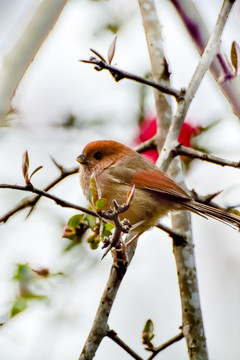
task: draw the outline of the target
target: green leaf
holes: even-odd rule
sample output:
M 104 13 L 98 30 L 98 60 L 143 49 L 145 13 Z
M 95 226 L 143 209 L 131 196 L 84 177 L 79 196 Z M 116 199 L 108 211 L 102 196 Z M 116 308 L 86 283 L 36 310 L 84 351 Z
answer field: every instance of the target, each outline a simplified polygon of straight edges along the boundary
M 95 207 L 97 211 L 101 210 L 105 205 L 107 201 L 106 199 L 100 198 L 102 199 L 98 199 L 95 203 Z
M 14 280 L 23 281 L 29 281 L 31 279 L 32 275 L 31 269 L 28 264 L 17 264 L 16 270 L 13 278 Z
M 142 332 L 142 343 L 144 344 L 152 347 L 151 340 L 153 339 L 154 335 L 154 327 L 153 323 L 151 319 L 148 319 L 146 323 L 145 324 L 144 328 Z
M 91 235 L 87 237 L 87 241 L 89 244 L 91 249 L 94 250 L 98 248 L 100 241 L 100 240 L 99 236 L 94 233 L 92 234 Z
M 230 213 L 231 211 L 231 213 L 236 215 L 239 216 L 240 216 L 240 211 L 236 209 L 231 209 Z
M 104 229 L 108 231 L 111 231 L 114 227 L 114 225 L 110 223 L 105 223 L 104 225 Z
M 76 228 L 82 223 L 84 215 L 82 214 L 78 214 L 73 216 L 69 219 L 68 223 L 68 227 L 69 226 L 73 228 Z
M 97 217 L 94 216 L 89 214 L 85 214 L 84 217 L 86 220 L 90 228 L 93 229 L 95 227 L 96 223 Z
M 112 235 L 112 230 L 114 227 L 115 226 L 109 223 L 105 223 L 104 221 L 103 226 L 101 230 L 100 236 L 102 241 L 103 241 L 105 237 L 108 237 Z
M 66 225 L 68 226 L 65 226 L 63 230 L 64 230 L 62 236 L 62 238 L 66 238 L 70 240 L 76 241 L 77 239 L 76 232 L 76 228 L 70 227 L 72 226 Z
M 28 305 L 28 303 L 26 299 L 22 297 L 18 297 L 20 298 L 17 298 L 12 307 L 11 312 L 11 317 L 13 317 L 26 309 L 27 309 Z

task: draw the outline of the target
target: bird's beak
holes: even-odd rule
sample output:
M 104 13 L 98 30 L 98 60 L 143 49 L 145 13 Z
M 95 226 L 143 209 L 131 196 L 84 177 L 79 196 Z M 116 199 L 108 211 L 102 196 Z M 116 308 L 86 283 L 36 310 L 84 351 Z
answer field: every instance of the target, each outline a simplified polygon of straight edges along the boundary
M 80 154 L 77 158 L 76 160 L 81 164 L 87 164 L 86 156 L 84 154 Z

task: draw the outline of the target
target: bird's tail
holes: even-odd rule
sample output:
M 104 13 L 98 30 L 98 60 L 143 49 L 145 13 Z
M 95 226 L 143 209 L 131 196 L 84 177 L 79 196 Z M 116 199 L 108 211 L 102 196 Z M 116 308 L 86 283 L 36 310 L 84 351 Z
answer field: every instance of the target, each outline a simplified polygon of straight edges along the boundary
M 240 230 L 240 216 L 236 215 L 225 210 L 201 203 L 193 200 L 193 201 L 184 204 L 184 206 L 187 209 L 202 215 L 204 216 L 211 217 L 215 219 Z

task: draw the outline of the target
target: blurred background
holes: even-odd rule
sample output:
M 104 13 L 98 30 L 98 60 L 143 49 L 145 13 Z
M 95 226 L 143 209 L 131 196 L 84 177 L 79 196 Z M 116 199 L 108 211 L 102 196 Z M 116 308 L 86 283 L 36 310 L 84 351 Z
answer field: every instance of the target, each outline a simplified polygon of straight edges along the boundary
M 36 187 L 44 188 L 59 174 L 50 157 L 67 168 L 77 166 L 76 159 L 87 142 L 96 139 L 113 139 L 133 146 L 139 142 L 140 133 L 147 131 L 143 124 L 150 124 L 155 116 L 153 90 L 127 80 L 116 83 L 108 72 L 96 72 L 91 65 L 81 63 L 78 59 L 88 59 L 91 55 L 89 48 L 95 49 L 105 56 L 116 33 L 118 37 L 114 64 L 127 71 L 144 76 L 151 71 L 143 27 L 137 1 L 117 0 L 106 1 L 68 0 L 58 20 L 25 73 L 12 101 L 12 109 L 0 128 L 0 183 L 24 184 L 21 168 L 23 151 L 28 150 L 31 171 L 42 164 L 43 169 L 33 176 L 32 182 Z M 1 360 L 17 359 L 22 360 L 39 359 L 54 360 L 77 359 L 90 329 L 112 262 L 110 255 L 101 261 L 102 249 L 91 250 L 86 242 L 67 250 L 71 241 L 62 238 L 63 228 L 76 211 L 62 208 L 47 199 L 42 199 L 26 221 L 28 210 L 21 211 L 0 226 L 0 322 L 5 324 L 0 329 Z M 141 343 L 141 332 L 147 319 L 151 317 L 155 326 L 154 345 L 158 345 L 179 333 L 181 322 L 181 311 L 175 263 L 170 238 L 160 230 L 154 229 L 141 236 L 135 257 L 122 284 L 110 317 L 110 325 L 126 343 L 146 359 L 148 355 Z M 239 360 L 240 308 L 240 238 L 238 232 L 223 224 L 193 215 L 193 229 L 202 309 L 210 358 L 214 360 Z M 188 112 L 187 120 L 191 127 L 191 145 L 227 159 L 240 161 L 240 123 L 209 72 L 205 77 Z M 199 60 L 199 56 L 175 10 L 168 0 L 160 0 L 156 2 L 163 29 L 166 52 L 170 66 L 173 88 L 187 87 Z M 224 190 L 215 200 L 222 206 L 240 206 L 240 171 L 235 169 L 194 161 L 184 165 L 187 186 L 202 195 Z M 38 9 L 41 0 L 0 0 L 0 77 L 7 54 L 15 45 Z M 85 206 L 77 175 L 72 175 L 53 189 L 52 193 L 69 201 Z M 229 19 L 222 38 L 222 46 L 229 57 L 232 40 L 240 43 L 240 4 L 237 0 Z M 221 7 L 221 1 L 194 0 L 211 33 Z M 0 189 L 0 218 L 29 194 L 17 191 Z M 104 339 L 96 355 L 96 359 L 130 359 L 128 355 L 109 339 Z M 159 355 L 161 359 L 187 359 L 187 352 L 183 339 Z M 31 270 L 50 272 L 50 277 L 39 276 Z M 35 295 L 26 302 L 23 295 L 27 292 Z

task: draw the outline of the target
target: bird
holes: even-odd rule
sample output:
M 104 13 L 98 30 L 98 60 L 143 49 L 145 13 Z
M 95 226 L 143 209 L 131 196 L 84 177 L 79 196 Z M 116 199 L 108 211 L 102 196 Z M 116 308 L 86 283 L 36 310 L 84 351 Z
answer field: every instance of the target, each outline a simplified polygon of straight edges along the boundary
M 130 232 L 134 234 L 140 234 L 158 224 L 160 219 L 172 211 L 185 210 L 189 210 L 204 217 L 211 217 L 240 230 L 240 216 L 230 213 L 226 210 L 215 207 L 205 204 L 193 199 L 183 188 L 164 172 L 160 170 L 157 166 L 129 147 L 119 142 L 111 140 L 96 140 L 87 144 L 77 159 L 80 164 L 79 170 L 80 182 L 85 198 L 91 202 L 91 179 L 94 179 L 94 183 L 97 189 L 98 198 L 105 200 L 102 210 L 110 210 L 113 206 L 113 200 L 120 204 L 125 204 L 130 191 L 134 188 L 132 200 L 127 210 L 123 213 L 119 215 L 120 220 L 126 219 L 130 222 L 131 226 Z

